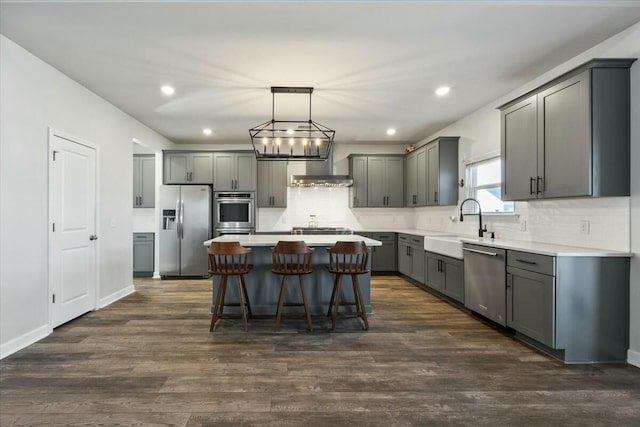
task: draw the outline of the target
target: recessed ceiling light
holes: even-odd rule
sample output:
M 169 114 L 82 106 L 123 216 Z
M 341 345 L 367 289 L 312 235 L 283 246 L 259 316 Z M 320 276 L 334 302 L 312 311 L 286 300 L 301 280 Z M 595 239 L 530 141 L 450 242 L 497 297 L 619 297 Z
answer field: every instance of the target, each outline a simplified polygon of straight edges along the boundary
M 440 86 L 442 87 L 438 87 L 435 91 L 436 95 L 440 96 L 444 96 L 448 94 L 450 91 L 450 87 L 446 86 Z
M 208 136 L 212 134 L 212 129 L 208 128 L 204 128 L 203 130 L 203 134 Z
M 396 133 L 396 129 L 394 128 L 389 128 L 388 130 L 387 128 L 386 134 L 392 136 L 390 135 L 395 135 Z
M 175 88 L 171 86 L 167 85 L 165 85 L 160 88 L 163 94 L 170 96 L 174 94 L 175 92 Z

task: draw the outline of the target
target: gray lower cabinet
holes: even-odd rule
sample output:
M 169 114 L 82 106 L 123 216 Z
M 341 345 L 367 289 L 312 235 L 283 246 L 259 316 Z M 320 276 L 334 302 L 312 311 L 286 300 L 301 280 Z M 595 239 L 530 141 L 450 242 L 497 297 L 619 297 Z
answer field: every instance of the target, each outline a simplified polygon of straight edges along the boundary
M 578 257 L 562 256 L 554 257 L 512 250 L 507 250 L 506 324 L 520 336 L 533 344 L 538 343 L 566 362 L 580 363 L 626 361 L 628 347 L 629 259 L 610 257 Z
M 464 304 L 464 264 L 462 260 L 455 259 L 430 252 L 425 252 L 425 263 L 426 267 L 425 274 L 425 284 L 429 287 L 448 296 L 453 299 Z
M 258 188 L 257 193 L 257 207 L 275 207 L 282 208 L 287 207 L 287 166 L 288 162 L 284 161 L 262 161 L 257 164 Z
M 133 277 L 152 277 L 154 270 L 154 233 L 133 233 Z
M 407 276 L 420 283 L 424 283 L 425 277 L 425 273 L 424 238 L 421 236 L 417 236 L 405 234 L 398 234 L 397 252 L 398 264 L 398 271 Z
M 164 184 L 213 184 L 213 152 L 187 152 L 163 151 L 164 165 Z
M 402 156 L 369 156 L 367 159 L 367 207 L 400 207 L 404 206 L 404 160 Z
M 507 200 L 525 200 L 538 198 L 628 196 L 630 167 L 628 155 L 630 147 L 630 85 L 629 68 L 636 59 L 594 59 L 523 96 L 500 107 L 501 115 L 502 199 Z
M 349 156 L 349 166 L 350 174 L 353 180 L 353 184 L 350 188 L 350 207 L 354 208 L 357 207 L 368 207 L 367 194 L 367 156 Z
M 227 191 L 232 190 L 251 191 L 255 191 L 256 187 L 256 159 L 253 152 L 242 152 L 238 153 L 226 152 L 217 152 L 213 154 L 214 168 L 214 179 L 213 181 L 214 191 Z
M 133 155 L 133 208 L 151 208 L 155 207 L 155 155 Z
M 370 234 L 370 237 L 374 239 L 382 242 L 382 246 L 372 247 L 371 270 L 373 272 L 393 272 L 398 270 L 396 259 L 397 257 L 396 233 L 375 232 Z

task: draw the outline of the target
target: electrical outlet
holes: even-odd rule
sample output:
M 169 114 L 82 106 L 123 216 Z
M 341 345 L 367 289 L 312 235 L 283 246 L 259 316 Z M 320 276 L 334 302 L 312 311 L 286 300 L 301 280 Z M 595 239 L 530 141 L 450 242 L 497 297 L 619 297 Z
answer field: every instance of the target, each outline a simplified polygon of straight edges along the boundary
M 527 223 L 526 219 L 521 219 L 519 222 L 519 227 L 520 231 L 526 231 L 527 229 Z
M 589 220 L 581 220 L 580 223 L 580 234 L 589 234 L 590 232 L 590 224 Z

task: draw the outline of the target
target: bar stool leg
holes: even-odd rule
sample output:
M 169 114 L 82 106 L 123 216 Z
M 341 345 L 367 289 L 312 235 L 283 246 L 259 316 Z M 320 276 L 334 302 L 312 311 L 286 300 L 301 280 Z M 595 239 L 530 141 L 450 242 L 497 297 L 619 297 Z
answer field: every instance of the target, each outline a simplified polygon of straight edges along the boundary
M 248 291 L 247 293 L 244 277 L 244 275 L 239 275 L 244 293 L 248 310 L 249 317 L 253 317 L 252 312 L 252 311 L 248 295 Z
M 335 330 L 336 326 L 338 311 L 339 310 L 340 298 L 342 279 L 342 274 L 338 273 L 336 279 L 335 291 L 334 302 L 334 306 L 332 316 L 332 330 Z
M 334 283 L 330 300 L 329 307 L 327 314 L 327 316 L 331 316 L 332 314 L 332 310 L 334 302 L 335 295 L 336 293 L 336 289 L 338 281 L 338 274 L 336 274 L 336 276 L 334 280 Z
M 227 276 L 223 275 L 220 278 L 218 288 L 218 292 L 216 297 L 216 301 L 214 305 L 214 313 L 213 313 L 209 331 L 212 332 L 218 319 L 220 319 L 222 314 L 224 299 L 224 291 L 226 288 L 226 280 Z
M 235 277 L 237 278 L 237 282 L 239 301 L 239 305 L 241 312 L 243 324 L 243 328 L 244 332 L 247 332 L 247 320 L 245 296 L 240 278 L 240 274 Z
M 357 305 L 358 316 L 361 317 L 364 323 L 364 330 L 369 330 L 368 320 L 359 284 L 358 276 L 354 274 L 352 277 L 352 282 Z
M 304 309 L 308 327 L 308 331 L 312 332 L 312 323 L 308 305 L 305 291 L 304 286 L 302 275 L 299 275 L 299 281 L 302 297 Z
M 278 305 L 276 315 L 276 323 L 275 327 L 276 331 L 279 331 L 282 312 L 283 305 L 284 303 L 284 299 L 286 284 L 286 280 L 287 276 L 283 274 L 283 278 L 281 284 L 281 288 L 279 296 Z

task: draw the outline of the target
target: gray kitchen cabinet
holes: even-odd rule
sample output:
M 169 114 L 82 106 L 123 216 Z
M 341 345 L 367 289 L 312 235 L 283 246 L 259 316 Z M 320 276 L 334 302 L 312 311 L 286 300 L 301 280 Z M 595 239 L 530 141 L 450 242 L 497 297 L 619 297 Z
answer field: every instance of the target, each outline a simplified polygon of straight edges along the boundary
M 287 161 L 262 161 L 257 163 L 258 186 L 257 195 L 257 207 L 277 207 L 282 208 L 287 206 Z
M 164 163 L 164 184 L 213 184 L 213 152 L 181 152 L 163 151 Z
M 349 156 L 349 166 L 350 174 L 353 180 L 353 184 L 350 188 L 350 207 L 354 208 L 357 207 L 368 207 L 367 198 L 367 156 Z
M 151 208 L 155 207 L 155 155 L 133 155 L 133 208 Z
M 517 336 L 530 343 L 543 348 L 566 362 L 578 363 L 624 361 L 628 347 L 629 259 L 625 257 L 551 256 L 514 250 L 507 250 L 506 325 L 516 331 Z
M 440 137 L 426 145 L 427 174 L 426 204 L 429 206 L 438 206 L 457 205 L 458 201 L 458 137 Z
M 537 96 L 534 95 L 523 100 L 502 111 L 502 200 L 525 200 L 535 197 L 535 178 L 537 173 Z
M 154 233 L 133 233 L 133 277 L 152 277 L 154 270 Z
M 382 242 L 382 246 L 372 247 L 371 260 L 371 272 L 394 272 L 398 269 L 396 260 L 397 254 L 396 233 L 386 232 L 376 232 L 370 233 L 370 237 L 374 239 Z
M 251 152 L 240 153 L 222 152 L 217 152 L 213 154 L 214 170 L 215 174 L 213 182 L 214 191 L 226 191 L 230 190 L 255 191 L 256 187 L 256 168 L 257 170 L 255 155 Z
M 402 207 L 404 203 L 404 159 L 400 156 L 369 156 L 367 160 L 367 207 Z
M 464 304 L 464 265 L 463 261 L 430 252 L 425 252 L 425 262 L 426 266 L 425 279 L 425 284 L 429 287 L 448 296 L 453 299 Z
M 426 206 L 428 181 L 427 170 L 427 154 L 426 147 L 422 147 L 407 155 L 406 160 L 406 193 L 405 198 L 407 207 Z
M 630 104 L 630 92 L 629 69 L 635 59 L 595 59 L 500 107 L 501 112 L 502 200 L 525 200 L 539 198 L 629 196 Z
M 421 236 L 417 236 L 405 234 L 398 234 L 398 241 L 397 245 L 398 249 L 397 253 L 398 259 L 398 271 L 403 274 L 411 278 L 419 283 L 423 284 L 425 279 L 425 263 L 424 238 Z

